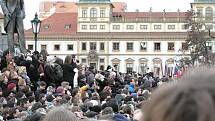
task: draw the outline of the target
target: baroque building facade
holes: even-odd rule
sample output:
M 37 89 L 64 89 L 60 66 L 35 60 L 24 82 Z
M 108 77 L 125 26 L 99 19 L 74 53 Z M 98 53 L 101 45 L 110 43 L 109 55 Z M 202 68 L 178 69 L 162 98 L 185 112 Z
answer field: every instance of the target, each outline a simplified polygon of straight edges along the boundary
M 179 10 L 175 12 L 166 12 L 165 10 L 161 12 L 154 12 L 150 10 L 147 12 L 127 12 L 125 3 L 118 4 L 113 3 L 109 0 L 80 0 L 76 4 L 77 12 L 56 12 L 46 18 L 42 21 L 41 32 L 39 35 L 38 50 L 46 49 L 50 55 L 55 55 L 63 58 L 67 55 L 75 54 L 80 62 L 88 66 L 95 66 L 96 69 L 101 70 L 105 69 L 109 65 L 118 65 L 118 70 L 123 73 L 131 72 L 134 71 L 140 73 L 144 73 L 148 71 L 154 72 L 156 76 L 160 76 L 165 75 L 172 76 L 174 71 L 175 64 L 182 56 L 186 56 L 189 52 L 185 45 L 185 41 L 187 37 L 187 29 L 185 25 L 187 24 L 186 16 L 186 12 L 182 12 Z M 195 11 L 202 11 L 202 16 L 213 16 L 215 3 L 211 2 L 197 0 L 190 4 Z M 27 48 L 34 50 L 34 40 L 30 29 L 26 31 Z M 200 5 L 205 5 L 202 10 L 198 9 Z M 210 11 L 206 8 L 211 6 Z M 121 9 L 117 9 L 120 5 Z M 212 32 L 215 27 L 212 27 Z

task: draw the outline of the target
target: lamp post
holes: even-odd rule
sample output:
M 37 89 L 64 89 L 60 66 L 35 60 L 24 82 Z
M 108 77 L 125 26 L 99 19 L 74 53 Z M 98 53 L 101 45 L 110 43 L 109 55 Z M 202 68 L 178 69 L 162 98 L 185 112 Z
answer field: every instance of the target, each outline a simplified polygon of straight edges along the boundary
M 32 27 L 32 31 L 35 36 L 34 40 L 35 38 L 35 51 L 37 51 L 37 35 L 39 34 L 40 30 L 41 22 L 38 18 L 38 16 L 36 12 L 35 17 L 33 20 L 31 20 Z

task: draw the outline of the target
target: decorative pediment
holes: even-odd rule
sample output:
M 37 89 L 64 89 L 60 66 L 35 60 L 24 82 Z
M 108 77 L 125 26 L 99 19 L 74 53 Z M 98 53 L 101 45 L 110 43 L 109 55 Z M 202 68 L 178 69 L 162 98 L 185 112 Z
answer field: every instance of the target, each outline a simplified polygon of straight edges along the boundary
M 135 61 L 133 59 L 129 58 L 125 60 L 127 63 L 133 63 Z
M 140 58 L 139 61 L 141 63 L 147 63 L 148 61 L 148 59 L 144 58 Z
M 153 63 L 162 63 L 162 60 L 159 58 L 154 58 L 153 61 Z
M 111 60 L 113 63 L 119 63 L 121 60 L 117 58 L 115 58 Z
M 172 58 L 169 59 L 165 62 L 168 64 L 173 64 L 174 63 L 174 59 Z

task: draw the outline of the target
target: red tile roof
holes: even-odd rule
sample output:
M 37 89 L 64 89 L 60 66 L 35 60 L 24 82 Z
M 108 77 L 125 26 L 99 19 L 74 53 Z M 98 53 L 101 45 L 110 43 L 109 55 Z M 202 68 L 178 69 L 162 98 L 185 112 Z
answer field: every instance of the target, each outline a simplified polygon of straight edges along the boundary
M 124 12 L 125 11 L 127 7 L 127 3 L 121 2 L 112 2 L 113 6 L 114 6 L 113 11 L 114 12 Z
M 48 18 L 43 20 L 41 26 L 40 32 L 40 36 L 53 35 L 68 35 L 73 34 L 77 32 L 77 13 L 55 13 L 49 17 Z M 30 29 L 26 31 L 25 30 L 26 36 L 32 36 L 32 29 Z M 71 25 L 71 28 L 66 29 L 65 26 L 67 25 Z M 49 28 L 46 28 L 47 27 Z

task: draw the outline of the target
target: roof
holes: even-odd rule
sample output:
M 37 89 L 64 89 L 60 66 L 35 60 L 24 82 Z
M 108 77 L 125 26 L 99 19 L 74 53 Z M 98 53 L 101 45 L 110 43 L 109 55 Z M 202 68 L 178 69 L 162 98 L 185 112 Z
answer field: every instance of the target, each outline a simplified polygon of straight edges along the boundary
M 112 3 L 114 7 L 113 10 L 113 12 L 124 12 L 127 8 L 127 3 L 123 2 L 114 2 Z
M 59 1 L 55 2 L 47 1 L 43 1 L 45 2 L 41 2 L 40 5 L 40 10 L 38 11 L 43 12 L 50 12 L 50 9 L 54 8 L 55 10 L 55 12 L 77 12 L 77 6 L 75 2 L 71 2 Z
M 164 13 L 162 12 L 150 12 L 152 13 L 148 12 L 113 12 L 113 16 L 121 16 L 127 18 L 143 17 L 163 17 L 164 15 Z M 176 12 L 165 12 L 165 17 L 178 17 L 178 16 L 182 17 L 186 17 L 187 13 L 186 15 L 187 12 L 178 12 L 180 13 Z
M 41 26 L 40 32 L 40 36 L 47 35 L 68 35 L 76 33 L 77 29 L 77 13 L 55 13 L 49 17 L 48 18 L 43 20 Z M 32 29 L 28 29 L 30 30 L 25 31 L 26 35 L 28 36 L 32 35 Z
M 215 1 L 213 0 L 194 0 L 194 3 L 215 3 Z
M 79 3 L 111 3 L 111 1 L 109 0 L 79 0 L 78 4 Z
M 50 11 L 53 7 L 55 10 L 55 12 L 69 12 L 73 13 L 78 11 L 78 9 L 76 3 L 77 2 L 72 2 L 60 1 L 54 2 L 48 1 L 44 1 L 40 3 L 40 10 L 39 8 L 40 13 L 49 12 L 50 12 Z M 113 12 L 124 12 L 126 10 L 127 6 L 127 4 L 123 2 L 113 2 L 112 1 L 113 7 L 114 5 Z

